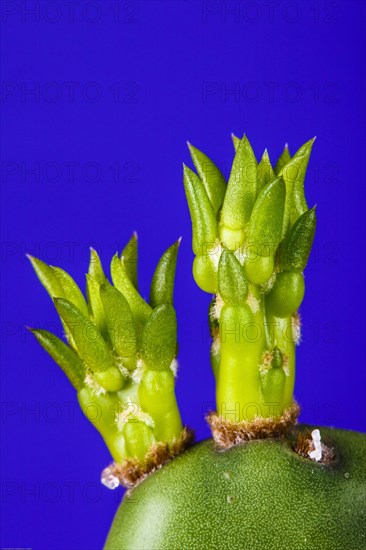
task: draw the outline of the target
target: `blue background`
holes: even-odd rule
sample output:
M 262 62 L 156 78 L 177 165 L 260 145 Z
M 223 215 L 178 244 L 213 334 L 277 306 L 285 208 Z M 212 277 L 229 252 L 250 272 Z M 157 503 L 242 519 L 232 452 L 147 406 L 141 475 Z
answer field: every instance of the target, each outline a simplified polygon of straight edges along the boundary
M 111 256 L 125 245 L 132 231 L 138 229 L 140 244 L 140 282 L 145 295 L 156 263 L 163 250 L 182 235 L 176 286 L 176 306 L 179 320 L 180 366 L 177 394 L 185 423 L 195 428 L 198 440 L 209 436 L 203 416 L 213 403 L 214 387 L 209 364 L 206 313 L 209 298 L 196 287 L 191 275 L 191 227 L 182 184 L 182 161 L 190 163 L 185 140 L 206 151 L 227 174 L 233 155 L 230 133 L 247 133 L 259 157 L 267 146 L 274 161 L 287 141 L 293 154 L 304 141 L 317 136 L 307 177 L 308 204 L 318 203 L 318 226 L 313 254 L 306 272 L 307 294 L 302 308 L 304 338 L 299 350 L 296 395 L 303 408 L 302 421 L 357 430 L 365 430 L 364 302 L 365 94 L 364 1 L 203 2 L 199 1 L 80 1 L 72 8 L 61 1 L 44 2 L 2 2 L 2 246 L 1 250 L 2 280 L 2 408 L 1 499 L 3 508 L 1 546 L 68 550 L 101 548 L 122 492 L 110 492 L 99 484 L 100 471 L 111 460 L 101 438 L 76 407 L 74 392 L 61 372 L 27 332 L 23 325 L 39 326 L 60 331 L 53 305 L 24 258 L 27 251 L 67 270 L 83 286 L 90 244 L 98 249 L 107 269 Z

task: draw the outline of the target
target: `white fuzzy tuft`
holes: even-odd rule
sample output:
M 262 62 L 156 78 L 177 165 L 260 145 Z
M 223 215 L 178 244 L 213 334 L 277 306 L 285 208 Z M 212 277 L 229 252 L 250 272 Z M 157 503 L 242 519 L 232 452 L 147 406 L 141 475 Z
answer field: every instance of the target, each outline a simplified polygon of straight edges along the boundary
M 220 318 L 221 311 L 224 305 L 224 302 L 220 294 L 217 294 L 215 298 L 215 301 L 211 311 L 212 311 L 212 315 L 215 320 L 219 320 Z
M 321 438 L 319 429 L 314 429 L 311 434 L 312 438 L 312 442 L 313 450 L 308 452 L 310 459 L 318 462 L 322 460 L 322 449 Z
M 261 289 L 264 294 L 266 294 L 270 292 L 270 291 L 273 287 L 277 277 L 277 273 L 278 272 L 274 271 L 270 278 L 262 285 Z
M 214 244 L 213 248 L 210 250 L 215 251 L 209 255 L 212 261 L 212 264 L 215 266 L 216 270 L 218 269 L 219 261 L 221 257 L 223 249 L 221 245 L 221 243 L 219 239 L 217 239 Z
M 137 363 L 136 368 L 132 371 L 131 376 L 132 380 L 137 384 L 140 384 L 141 381 L 144 373 L 146 369 L 145 365 L 142 359 L 140 357 L 137 361 Z
M 262 356 L 262 360 L 260 365 L 259 366 L 259 370 L 261 375 L 265 375 L 271 367 L 272 357 L 272 355 L 270 351 L 265 351 Z
M 178 362 L 176 358 L 174 358 L 171 363 L 170 366 L 170 368 L 175 378 L 176 377 L 177 377 L 178 370 L 179 366 Z
M 91 390 L 93 394 L 97 396 L 104 395 L 107 391 L 101 386 L 98 383 L 91 372 L 87 372 L 87 373 L 84 380 L 85 385 Z
M 260 307 L 260 303 L 259 302 L 251 292 L 249 292 L 248 295 L 247 299 L 247 303 L 249 306 L 253 314 L 255 314 L 259 311 Z
M 295 313 L 292 317 L 291 319 L 292 331 L 292 336 L 294 341 L 297 346 L 301 343 L 301 336 L 302 338 L 301 331 L 301 318 L 299 313 Z
M 213 340 L 211 346 L 211 353 L 213 356 L 217 356 L 220 352 L 220 338 L 218 334 Z
M 154 422 L 151 416 L 147 413 L 143 411 L 137 403 L 133 402 L 129 396 L 126 402 L 123 407 L 122 411 L 117 413 L 115 421 L 117 425 L 118 430 L 122 431 L 125 424 L 132 421 L 137 421 L 145 423 L 148 426 L 152 428 L 154 427 Z

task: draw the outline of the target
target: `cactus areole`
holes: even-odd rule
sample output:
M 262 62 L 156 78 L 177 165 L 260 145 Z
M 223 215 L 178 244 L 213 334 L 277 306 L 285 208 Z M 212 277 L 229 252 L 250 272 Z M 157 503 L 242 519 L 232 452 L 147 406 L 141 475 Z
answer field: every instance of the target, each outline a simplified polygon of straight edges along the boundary
M 122 485 L 128 489 L 118 510 L 106 542 L 105 550 L 252 549 L 300 549 L 359 550 L 366 547 L 366 436 L 360 433 L 296 424 L 300 409 L 294 398 L 296 347 L 301 339 L 300 306 L 305 295 L 304 271 L 310 254 L 316 227 L 316 210 L 307 206 L 303 183 L 314 139 L 307 142 L 291 157 L 287 145 L 273 168 L 266 149 L 259 163 L 246 136 L 241 139 L 233 136 L 235 154 L 228 182 L 216 165 L 203 153 L 188 143 L 195 171 L 184 165 L 184 185 L 192 222 L 193 276 L 199 288 L 210 294 L 209 319 L 212 339 L 211 363 L 216 385 L 216 411 L 207 411 L 207 419 L 213 439 L 192 445 L 193 432 L 182 423 L 174 392 L 177 369 L 177 324 L 173 301 L 175 273 L 179 240 L 162 255 L 153 276 L 149 301 L 139 294 L 137 275 L 137 237 L 135 233 L 123 251 L 112 258 L 109 283 L 96 250 L 92 249 L 86 285 L 86 298 L 68 273 L 29 256 L 36 274 L 52 298 L 64 328 L 67 343 L 43 329 L 30 329 L 43 347 L 60 366 L 76 390 L 79 402 L 86 416 L 92 403 L 103 413 L 93 423 L 103 437 L 113 461 L 102 470 L 101 480 L 110 490 Z

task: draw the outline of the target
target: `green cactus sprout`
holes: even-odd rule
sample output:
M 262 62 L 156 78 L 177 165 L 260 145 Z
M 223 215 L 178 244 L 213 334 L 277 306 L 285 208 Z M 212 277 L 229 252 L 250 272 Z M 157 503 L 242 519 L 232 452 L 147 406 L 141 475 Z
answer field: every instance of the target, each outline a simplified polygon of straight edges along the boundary
M 309 209 L 304 196 L 304 180 L 314 139 L 308 141 L 291 158 L 287 145 L 273 169 L 266 149 L 259 164 L 246 135 L 241 139 L 233 136 L 235 155 L 227 185 L 221 172 L 208 157 L 189 144 L 189 148 L 197 174 L 184 165 L 184 186 L 192 221 L 193 275 L 199 287 L 214 296 L 210 305 L 209 314 L 212 339 L 211 360 L 216 382 L 216 401 L 218 413 L 238 421 L 280 416 L 292 404 L 295 376 L 295 348 L 300 339 L 300 321 L 298 310 L 304 296 L 305 287 L 303 274 L 312 246 L 316 223 L 315 207 Z
M 59 365 L 76 389 L 80 405 L 87 417 L 92 406 L 94 422 L 115 461 L 102 471 L 102 482 L 112 490 L 121 484 L 127 488 L 106 540 L 104 550 L 140 550 L 265 548 L 311 550 L 357 550 L 365 544 L 365 435 L 355 432 L 297 424 L 299 407 L 294 400 L 295 349 L 300 340 L 300 317 L 298 311 L 305 293 L 304 275 L 316 230 L 316 209 L 307 207 L 304 191 L 305 174 L 314 140 L 308 141 L 291 157 L 287 145 L 273 168 L 266 149 L 259 163 L 246 136 L 240 139 L 233 135 L 235 155 L 228 183 L 217 166 L 204 154 L 188 143 L 196 172 L 184 165 L 184 185 L 192 220 L 193 274 L 199 287 L 213 296 L 209 306 L 209 321 L 212 338 L 211 363 L 216 385 L 216 409 L 206 416 L 213 436 L 185 450 L 193 434 L 183 427 L 175 396 L 177 327 L 173 296 L 179 240 L 162 255 L 152 279 L 149 302 L 139 292 L 137 273 L 138 246 L 135 234 L 120 255 L 114 254 L 110 265 L 111 282 L 107 279 L 97 252 L 92 249 L 86 281 L 86 298 L 69 274 L 30 256 L 36 274 L 52 298 L 65 332 L 66 342 L 45 330 L 31 329 L 38 341 Z
M 137 237 L 135 233 L 121 255 L 114 255 L 111 262 L 112 285 L 105 276 L 98 253 L 91 248 L 89 269 L 86 278 L 86 300 L 72 277 L 60 268 L 51 266 L 36 258 L 28 256 L 39 279 L 53 300 L 64 327 L 67 343 L 48 331 L 40 329 L 30 329 L 39 342 L 62 369 L 77 392 L 79 403 L 88 418 L 89 407 L 93 406 L 93 423 L 102 436 L 114 460 L 119 464 L 129 459 L 143 460 L 156 443 L 170 444 L 180 438 L 183 429 L 174 391 L 176 371 L 177 327 L 173 299 L 174 281 L 179 242 L 174 243 L 161 257 L 153 277 L 149 304 L 139 293 L 137 281 Z

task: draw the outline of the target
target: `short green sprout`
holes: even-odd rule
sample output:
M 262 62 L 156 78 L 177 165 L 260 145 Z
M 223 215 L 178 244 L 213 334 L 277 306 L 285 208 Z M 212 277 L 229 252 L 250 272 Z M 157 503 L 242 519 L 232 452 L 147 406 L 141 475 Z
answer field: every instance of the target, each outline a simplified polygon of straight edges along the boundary
M 189 144 L 190 151 L 197 174 L 184 166 L 184 185 L 192 221 L 193 275 L 199 287 L 214 296 L 209 311 L 212 338 L 211 359 L 216 382 L 217 412 L 224 418 L 233 418 L 237 421 L 278 416 L 292 403 L 295 377 L 295 346 L 300 340 L 300 324 L 298 309 L 303 299 L 305 290 L 303 271 L 307 263 L 314 237 L 316 222 L 315 208 L 309 209 L 304 196 L 304 180 L 314 139 L 308 141 L 291 157 L 287 145 L 273 169 L 267 149 L 258 163 L 247 136 L 240 139 L 233 135 L 235 155 L 227 185 L 221 172 L 208 157 Z
M 62 269 L 50 266 L 36 258 L 28 256 L 37 276 L 52 298 L 65 330 L 67 343 L 50 332 L 40 329 L 30 329 L 42 346 L 60 366 L 76 390 L 81 407 L 88 418 L 92 407 L 93 423 L 101 434 L 115 461 L 122 464 L 125 459 L 143 459 L 155 443 L 163 442 L 168 444 L 181 435 L 182 424 L 174 392 L 176 374 L 177 326 L 173 300 L 174 283 L 179 241 L 173 244 L 161 257 L 153 277 L 149 303 L 139 294 L 137 280 L 137 238 L 135 233 L 121 255 L 116 254 L 112 259 L 111 266 L 112 285 L 105 276 L 100 259 L 96 251 L 92 249 L 87 277 L 86 300 L 74 280 Z

